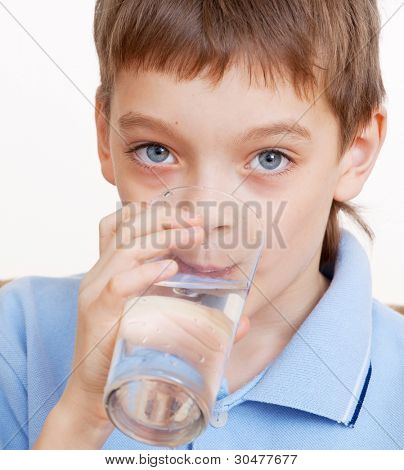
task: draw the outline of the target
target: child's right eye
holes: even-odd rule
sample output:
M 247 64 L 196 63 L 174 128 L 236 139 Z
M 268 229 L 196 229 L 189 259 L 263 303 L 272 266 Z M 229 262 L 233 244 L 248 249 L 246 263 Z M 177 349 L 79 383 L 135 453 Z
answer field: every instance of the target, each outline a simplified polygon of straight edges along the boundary
M 144 167 L 148 168 L 154 166 L 167 166 L 165 165 L 159 165 L 159 163 L 171 164 L 176 162 L 175 158 L 171 154 L 169 150 L 164 146 L 158 143 L 153 142 L 149 142 L 133 147 L 129 148 L 125 153 L 129 155 L 129 158 Z

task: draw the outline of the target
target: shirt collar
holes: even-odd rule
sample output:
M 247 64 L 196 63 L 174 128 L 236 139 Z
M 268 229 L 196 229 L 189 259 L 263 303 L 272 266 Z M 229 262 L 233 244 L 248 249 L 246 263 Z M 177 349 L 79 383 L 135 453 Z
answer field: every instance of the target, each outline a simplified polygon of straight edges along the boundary
M 370 263 L 364 249 L 351 232 L 342 228 L 335 265 L 331 271 L 323 273 L 331 279 L 330 285 L 310 314 L 300 326 L 290 341 L 274 361 L 248 384 L 241 389 L 225 396 L 217 401 L 216 408 L 230 408 L 241 401 L 251 400 L 289 407 L 316 414 L 333 420 L 346 426 L 353 427 L 362 403 L 371 372 L 370 356 L 372 292 Z

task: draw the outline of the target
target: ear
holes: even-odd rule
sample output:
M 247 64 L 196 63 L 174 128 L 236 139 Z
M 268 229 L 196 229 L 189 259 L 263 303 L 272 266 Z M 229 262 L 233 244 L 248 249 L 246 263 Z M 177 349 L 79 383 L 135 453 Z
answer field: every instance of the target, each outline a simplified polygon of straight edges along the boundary
M 109 137 L 109 124 L 104 113 L 103 101 L 100 95 L 100 86 L 98 86 L 96 91 L 95 108 L 95 116 L 97 136 L 98 155 L 100 160 L 102 173 L 105 179 L 111 184 L 116 185 L 113 164 L 110 152 Z
M 387 111 L 383 105 L 373 113 L 372 117 L 364 130 L 357 134 L 352 144 L 340 160 L 340 173 L 334 195 L 335 200 L 343 202 L 355 198 L 361 191 L 363 186 L 371 172 L 374 166 L 380 150 L 385 138 L 387 127 Z

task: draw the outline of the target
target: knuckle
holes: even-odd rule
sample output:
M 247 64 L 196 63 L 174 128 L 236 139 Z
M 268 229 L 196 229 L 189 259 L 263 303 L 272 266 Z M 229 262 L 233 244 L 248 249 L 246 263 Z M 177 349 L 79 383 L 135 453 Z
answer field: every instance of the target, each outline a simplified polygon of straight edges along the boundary
M 143 283 L 149 280 L 149 276 L 150 278 L 156 272 L 157 268 L 155 264 L 148 263 L 144 263 L 137 268 L 139 279 L 141 279 Z
M 184 222 L 181 217 L 179 213 L 170 205 L 163 205 L 157 208 L 157 215 L 161 223 L 165 223 L 166 224 L 170 227 L 174 226 L 172 225 L 180 224 L 180 222 Z
M 116 234 L 115 241 L 115 245 L 116 249 L 121 251 L 132 247 L 133 246 L 132 235 L 130 227 L 120 227 Z
M 126 215 L 125 213 L 126 218 L 125 221 L 133 220 L 136 215 L 138 215 L 144 211 L 149 205 L 147 201 L 131 201 L 125 206 Z
M 78 300 L 77 301 L 78 311 L 81 312 L 85 312 L 89 307 L 91 303 L 91 293 L 89 287 L 90 286 L 81 286 L 79 290 Z
M 103 217 L 100 221 L 99 224 L 99 232 L 101 236 L 103 236 L 107 235 L 111 228 L 113 222 L 116 216 L 116 212 Z
M 108 294 L 113 295 L 118 295 L 120 294 L 121 284 L 118 276 L 114 275 L 116 276 L 111 277 L 107 283 L 105 289 Z
M 100 220 L 99 225 L 99 233 L 102 235 L 105 231 L 106 220 L 105 220 L 106 218 L 104 217 Z
M 154 237 L 152 233 L 151 237 L 151 241 L 153 242 L 157 242 L 158 246 L 169 246 L 174 234 L 176 230 L 164 230 L 157 232 L 152 232 L 155 234 Z
M 171 232 L 167 242 L 169 246 L 173 247 L 177 245 L 179 246 L 183 246 L 185 244 L 189 243 L 192 239 L 193 235 L 191 231 L 188 229 L 179 228 L 172 231 Z
M 116 250 L 114 263 L 119 269 L 128 270 L 139 265 L 141 257 L 137 249 L 119 249 Z

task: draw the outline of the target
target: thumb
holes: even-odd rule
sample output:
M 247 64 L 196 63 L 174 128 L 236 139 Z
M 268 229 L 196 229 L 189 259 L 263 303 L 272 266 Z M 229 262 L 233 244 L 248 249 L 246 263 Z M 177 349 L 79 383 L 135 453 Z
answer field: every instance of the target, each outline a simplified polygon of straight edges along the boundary
M 245 316 L 247 315 L 241 315 L 237 331 L 235 336 L 234 343 L 235 343 L 241 340 L 247 334 L 250 329 L 250 322 L 249 317 Z

